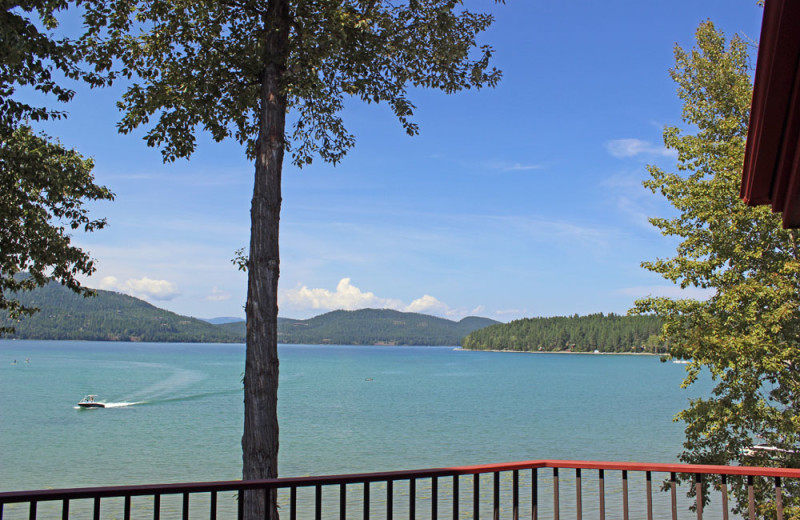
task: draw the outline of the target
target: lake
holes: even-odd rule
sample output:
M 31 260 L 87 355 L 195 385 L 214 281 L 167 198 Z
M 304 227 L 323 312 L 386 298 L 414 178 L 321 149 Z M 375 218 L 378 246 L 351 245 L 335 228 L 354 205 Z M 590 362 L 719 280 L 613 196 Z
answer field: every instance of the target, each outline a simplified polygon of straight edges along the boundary
M 451 347 L 385 347 L 282 345 L 279 414 L 281 426 L 280 474 L 284 476 L 394 470 L 550 458 L 658 462 L 674 462 L 682 446 L 682 427 L 671 418 L 687 405 L 688 398 L 709 391 L 709 382 L 686 391 L 679 388 L 685 367 L 650 356 L 536 354 L 459 351 Z M 0 394 L 2 398 L 0 429 L 0 490 L 233 479 L 240 478 L 244 345 L 18 341 L 0 340 Z M 74 404 L 89 392 L 116 407 L 97 410 L 78 410 Z

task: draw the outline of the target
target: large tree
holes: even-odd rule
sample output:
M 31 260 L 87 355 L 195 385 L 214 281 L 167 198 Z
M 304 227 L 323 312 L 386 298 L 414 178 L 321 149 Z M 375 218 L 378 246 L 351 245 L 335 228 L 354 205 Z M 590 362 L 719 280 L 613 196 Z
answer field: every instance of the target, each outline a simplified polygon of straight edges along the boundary
M 247 264 L 248 280 L 244 434 L 242 439 L 244 480 L 277 477 L 278 433 L 277 406 L 278 371 L 277 334 L 279 259 L 278 239 L 281 202 L 281 176 L 285 151 L 289 151 L 296 166 L 308 164 L 316 157 L 336 164 L 356 142 L 341 120 L 346 99 L 388 104 L 409 135 L 418 133 L 408 90 L 426 86 L 449 92 L 495 84 L 501 75 L 489 66 L 492 48 L 475 44 L 477 35 L 491 23 L 492 16 L 464 9 L 461 0 L 140 0 L 91 0 L 86 2 L 87 48 L 95 49 L 94 62 L 110 65 L 116 57 L 122 65 L 121 72 L 133 80 L 119 104 L 124 114 L 119 128 L 124 133 L 142 125 L 148 127 L 146 144 L 161 148 L 165 162 L 192 155 L 198 131 L 204 130 L 217 140 L 232 138 L 245 146 L 247 155 L 255 161 L 255 179 L 251 210 L 251 237 Z M 246 516 L 263 518 L 264 496 L 247 492 L 245 499 Z
M 78 293 L 88 295 L 92 292 L 81 285 L 77 277 L 94 272 L 93 261 L 87 253 L 71 243 L 74 230 L 92 231 L 105 226 L 105 219 L 91 219 L 84 205 L 88 200 L 113 200 L 113 194 L 106 188 L 95 184 L 91 173 L 92 162 L 44 134 L 35 132 L 30 127 L 31 122 L 64 117 L 65 113 L 45 105 L 23 100 L 16 91 L 27 88 L 27 99 L 36 99 L 29 93 L 36 92 L 59 102 L 68 102 L 75 93 L 65 85 L 66 78 L 84 80 L 94 85 L 101 84 L 105 78 L 80 68 L 81 60 L 79 46 L 68 39 L 53 37 L 53 31 L 57 26 L 57 14 L 68 6 L 66 1 L 36 0 L 22 3 L 4 1 L 0 10 L 0 179 L 0 310 L 14 319 L 34 313 L 36 308 L 20 304 L 13 294 L 39 287 L 54 279 Z M 0 333 L 11 330 L 0 328 Z
M 716 383 L 710 396 L 692 400 L 689 407 L 676 416 L 685 423 L 686 438 L 681 460 L 689 463 L 800 467 L 800 260 L 794 232 L 782 229 L 780 218 L 765 207 L 749 208 L 738 198 L 752 91 L 752 74 L 746 41 L 736 36 L 729 41 L 708 21 L 697 28 L 695 48 L 688 52 L 676 46 L 676 66 L 671 72 L 683 104 L 683 120 L 688 128 L 666 127 L 664 134 L 665 146 L 678 152 L 678 172 L 671 173 L 649 166 L 651 178 L 644 184 L 654 192 L 662 194 L 676 211 L 675 217 L 650 219 L 666 235 L 680 240 L 675 257 L 643 263 L 644 267 L 685 288 L 692 287 L 710 290 L 707 300 L 654 297 L 637 301 L 636 312 L 654 312 L 663 318 L 663 339 L 670 344 L 673 357 L 692 361 L 683 385 L 691 385 L 705 371 Z M 741 480 L 732 479 L 740 513 L 747 511 L 747 495 Z M 759 493 L 761 514 L 769 517 L 770 505 L 763 497 L 775 495 L 767 489 L 773 485 L 762 481 Z M 784 502 L 791 506 L 798 499 L 794 483 L 786 483 Z M 771 451 L 747 449 L 760 442 L 778 448 Z

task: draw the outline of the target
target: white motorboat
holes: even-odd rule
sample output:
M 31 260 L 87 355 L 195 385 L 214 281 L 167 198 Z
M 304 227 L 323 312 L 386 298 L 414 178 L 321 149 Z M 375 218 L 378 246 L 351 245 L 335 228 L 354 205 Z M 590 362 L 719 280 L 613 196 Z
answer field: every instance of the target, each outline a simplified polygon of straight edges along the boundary
M 82 400 L 77 403 L 78 406 L 82 408 L 105 408 L 105 403 L 97 401 L 97 395 L 90 394 L 85 396 Z

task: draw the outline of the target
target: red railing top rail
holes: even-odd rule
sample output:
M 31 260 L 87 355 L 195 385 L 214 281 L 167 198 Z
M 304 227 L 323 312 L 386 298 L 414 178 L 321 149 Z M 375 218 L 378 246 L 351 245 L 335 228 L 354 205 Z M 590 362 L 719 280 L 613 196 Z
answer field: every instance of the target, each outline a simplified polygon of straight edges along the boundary
M 6 503 L 113 497 L 229 491 L 270 487 L 280 488 L 346 484 L 395 480 L 403 480 L 476 474 L 543 468 L 566 468 L 617 471 L 730 475 L 747 475 L 769 477 L 800 478 L 800 468 L 782 468 L 712 465 L 667 464 L 629 462 L 558 460 L 544 459 L 517 462 L 386 472 L 281 478 L 245 481 L 237 480 L 229 481 L 138 485 L 0 492 L 0 503 Z

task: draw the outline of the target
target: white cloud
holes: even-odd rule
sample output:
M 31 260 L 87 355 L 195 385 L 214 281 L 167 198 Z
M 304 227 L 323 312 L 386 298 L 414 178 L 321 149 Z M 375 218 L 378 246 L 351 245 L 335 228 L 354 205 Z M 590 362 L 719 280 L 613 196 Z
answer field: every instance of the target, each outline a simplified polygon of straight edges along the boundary
M 448 306 L 432 296 L 428 295 L 425 295 L 413 301 L 403 309 L 406 312 L 411 312 L 429 314 L 445 315 L 447 316 L 451 314 L 451 310 Z
M 217 288 L 218 287 L 213 287 L 211 294 L 207 295 L 205 299 L 208 301 L 225 301 L 231 299 L 232 295 L 230 292 L 223 291 Z
M 286 291 L 283 296 L 287 306 L 294 310 L 320 310 L 325 311 L 340 310 L 355 310 L 365 308 L 377 308 L 436 315 L 448 317 L 465 314 L 460 310 L 453 309 L 433 296 L 427 294 L 407 304 L 398 299 L 377 297 L 373 292 L 365 292 L 352 284 L 350 278 L 343 278 L 337 285 L 336 290 L 332 291 L 322 288 L 309 288 L 305 286 Z
M 338 284 L 334 292 L 321 288 L 310 289 L 306 286 L 286 291 L 285 296 L 290 305 L 298 308 L 307 309 L 338 310 L 336 309 L 351 310 L 369 307 L 380 308 L 395 308 L 402 303 L 394 300 L 380 298 L 371 292 L 363 292 L 358 288 L 352 285 L 350 278 L 342 278 Z
M 624 158 L 633 157 L 641 155 L 652 155 L 667 156 L 671 157 L 676 156 L 676 151 L 665 148 L 662 146 L 655 145 L 647 141 L 633 138 L 619 139 L 610 141 L 606 143 L 606 148 L 613 157 Z
M 107 276 L 102 279 L 100 283 L 100 289 L 113 290 L 131 295 L 140 298 L 164 301 L 171 300 L 180 295 L 176 285 L 166 280 L 156 280 L 145 277 L 138 279 L 129 279 L 123 282 L 119 281 L 115 276 Z

